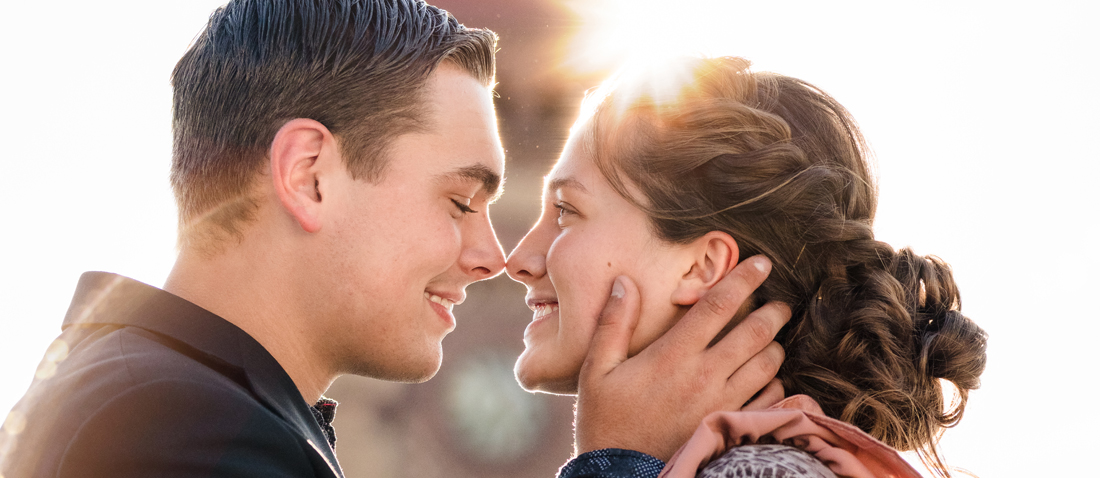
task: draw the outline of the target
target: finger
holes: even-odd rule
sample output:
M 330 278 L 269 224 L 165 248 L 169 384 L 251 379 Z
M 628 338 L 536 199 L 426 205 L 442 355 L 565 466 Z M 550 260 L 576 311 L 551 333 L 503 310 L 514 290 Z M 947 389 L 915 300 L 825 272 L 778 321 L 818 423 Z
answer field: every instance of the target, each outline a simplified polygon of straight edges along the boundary
M 781 381 L 777 378 L 773 378 L 750 402 L 746 404 L 740 409 L 746 411 L 767 409 L 785 398 L 785 391 Z
M 771 269 L 771 263 L 766 257 L 759 255 L 744 260 L 704 295 L 666 335 L 672 340 L 681 340 L 685 343 L 697 345 L 699 350 L 704 350 L 735 316 L 742 305 L 767 277 Z M 766 342 L 761 342 L 760 347 L 752 350 L 756 351 L 763 347 Z
M 639 316 L 639 296 L 636 285 L 627 277 L 620 276 L 615 279 L 610 296 L 598 319 L 596 328 L 589 351 L 581 371 L 581 382 L 588 377 L 603 377 L 621 363 L 627 359 L 629 346 L 634 331 L 637 325 Z
M 776 375 L 785 357 L 784 349 L 777 342 L 771 342 L 762 350 L 747 361 L 731 375 L 727 383 L 727 395 L 730 400 L 729 405 L 733 405 L 739 408 L 745 405 L 756 393 L 767 385 Z
M 727 365 L 727 373 L 732 374 L 744 365 L 747 361 L 773 343 L 775 337 L 782 327 L 789 321 L 791 314 L 790 308 L 785 304 L 777 302 L 770 302 L 747 315 L 741 322 L 734 327 L 717 343 L 707 351 L 707 360 Z M 762 387 L 766 379 L 759 384 Z

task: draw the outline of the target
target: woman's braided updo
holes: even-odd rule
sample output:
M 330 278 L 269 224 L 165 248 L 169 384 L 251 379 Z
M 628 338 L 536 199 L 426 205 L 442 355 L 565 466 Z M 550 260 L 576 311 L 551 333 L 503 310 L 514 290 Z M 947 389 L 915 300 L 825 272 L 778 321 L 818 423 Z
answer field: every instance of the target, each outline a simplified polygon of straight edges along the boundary
M 774 263 L 771 275 L 753 296 L 756 305 L 777 300 L 791 305 L 792 319 L 778 339 L 788 353 L 779 375 L 788 394 L 805 393 L 818 401 L 827 415 L 852 423 L 896 449 L 917 451 L 923 461 L 940 474 L 949 475 L 935 445 L 943 428 L 953 426 L 961 417 L 970 390 L 977 388 L 986 360 L 986 333 L 960 312 L 960 298 L 949 267 L 937 257 L 920 257 L 907 248 L 899 251 L 875 239 L 872 227 L 878 197 L 862 137 L 849 113 L 829 95 L 800 80 L 775 74 L 749 72 L 749 62 L 739 58 L 689 59 L 669 70 L 692 74 L 668 99 L 659 94 L 657 74 L 615 81 L 587 100 L 592 116 L 582 124 L 585 146 L 616 191 L 647 212 L 656 235 L 671 243 L 687 243 L 715 230 L 728 232 L 738 243 L 741 259 L 763 253 Z M 946 410 L 939 379 L 950 381 L 957 389 L 959 400 Z

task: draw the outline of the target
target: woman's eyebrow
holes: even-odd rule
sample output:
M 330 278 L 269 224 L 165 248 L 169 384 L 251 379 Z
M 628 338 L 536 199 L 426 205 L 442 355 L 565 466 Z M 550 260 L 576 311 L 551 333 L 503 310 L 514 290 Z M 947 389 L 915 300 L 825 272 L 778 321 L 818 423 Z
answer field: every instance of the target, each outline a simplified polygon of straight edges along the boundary
M 567 177 L 563 178 L 556 178 L 549 181 L 547 185 L 547 190 L 552 192 L 567 187 L 578 190 L 579 191 L 588 194 L 588 192 L 584 185 L 579 181 L 571 177 Z

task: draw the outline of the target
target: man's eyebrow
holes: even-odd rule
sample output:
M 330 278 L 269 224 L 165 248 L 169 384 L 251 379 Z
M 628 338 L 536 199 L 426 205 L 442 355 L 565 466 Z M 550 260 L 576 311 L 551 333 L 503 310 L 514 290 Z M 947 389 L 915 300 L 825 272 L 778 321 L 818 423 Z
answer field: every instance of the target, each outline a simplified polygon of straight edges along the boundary
M 490 198 L 489 203 L 494 202 L 502 192 L 503 179 L 501 175 L 484 165 L 478 164 L 476 165 L 461 167 L 441 176 L 442 179 L 455 178 L 462 180 L 469 180 L 480 182 L 482 187 Z
M 572 188 L 584 193 L 589 193 L 585 187 L 581 182 L 571 177 L 567 177 L 563 178 L 556 178 L 547 182 L 547 191 L 555 191 L 567 187 Z

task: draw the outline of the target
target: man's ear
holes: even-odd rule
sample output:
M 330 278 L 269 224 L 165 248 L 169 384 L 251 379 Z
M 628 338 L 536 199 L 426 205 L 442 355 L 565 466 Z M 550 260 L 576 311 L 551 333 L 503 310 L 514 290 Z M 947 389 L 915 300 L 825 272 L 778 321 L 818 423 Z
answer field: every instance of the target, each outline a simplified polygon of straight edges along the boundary
M 698 302 L 700 298 L 737 265 L 739 254 L 738 244 L 729 234 L 719 231 L 712 231 L 687 245 L 693 259 L 689 269 L 682 277 L 672 295 L 672 303 L 678 305 L 692 305 Z
M 319 231 L 321 226 L 321 204 L 322 198 L 319 187 L 321 169 L 318 160 L 324 152 L 330 151 L 334 142 L 333 137 L 326 127 L 315 120 L 299 118 L 285 123 L 274 136 L 269 153 L 270 157 L 271 174 L 275 192 L 284 208 L 299 224 L 304 231 L 312 233 Z

